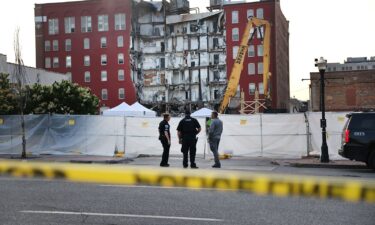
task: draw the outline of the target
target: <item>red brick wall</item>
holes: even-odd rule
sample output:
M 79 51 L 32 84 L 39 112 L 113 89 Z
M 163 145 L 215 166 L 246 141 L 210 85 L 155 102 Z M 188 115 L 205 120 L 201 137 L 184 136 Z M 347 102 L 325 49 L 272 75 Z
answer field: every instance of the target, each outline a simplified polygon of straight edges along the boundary
M 36 29 L 36 61 L 37 67 L 44 68 L 44 61 L 45 57 L 59 57 L 59 68 L 49 68 L 48 70 L 64 73 L 72 72 L 72 81 L 84 86 L 88 87 L 101 99 L 101 89 L 108 89 L 108 100 L 101 100 L 101 105 L 112 107 L 117 105 L 124 101 L 118 98 L 118 88 L 125 88 L 125 100 L 129 104 L 134 103 L 136 99 L 135 90 L 130 75 L 129 53 L 130 43 L 131 19 L 131 0 L 94 0 L 90 1 L 70 2 L 45 4 L 35 4 L 35 16 L 47 16 L 47 18 L 59 18 L 59 35 L 48 35 L 48 21 L 43 23 L 41 29 Z M 117 13 L 126 13 L 126 29 L 119 31 L 115 30 L 114 25 L 114 15 Z M 98 31 L 98 14 L 108 14 L 109 31 L 101 32 Z M 64 27 L 64 17 L 75 16 L 75 32 L 70 34 L 65 34 Z M 81 16 L 92 16 L 92 32 L 84 33 L 81 32 Z M 50 40 L 52 45 L 52 40 L 59 40 L 59 51 L 44 52 L 44 40 Z M 72 39 L 72 51 L 68 52 L 65 51 L 65 39 Z M 72 59 L 72 68 L 65 68 L 65 59 L 67 55 L 71 55 Z M 117 74 L 119 69 L 123 69 L 125 73 L 125 81 L 118 81 Z M 90 49 L 86 50 L 83 49 L 83 38 L 90 38 Z M 85 71 L 90 71 L 91 75 L 91 83 L 84 83 L 84 75 Z M 100 75 L 102 70 L 107 70 L 108 81 L 102 83 Z M 101 54 L 107 54 L 107 66 L 101 66 L 100 59 Z M 90 67 L 83 67 L 84 55 L 90 55 Z M 117 38 L 121 34 L 124 38 L 124 47 L 117 47 Z M 100 37 L 107 37 L 107 48 L 100 48 Z M 117 58 L 118 53 L 124 53 L 124 64 L 118 65 Z
M 369 70 L 365 71 L 351 71 L 329 72 L 325 73 L 326 82 L 325 94 L 325 105 L 327 111 L 356 111 L 366 109 L 375 109 L 375 70 Z M 320 88 L 319 73 L 310 73 L 311 83 L 311 95 L 312 111 L 320 111 Z M 333 78 L 335 79 L 328 79 Z

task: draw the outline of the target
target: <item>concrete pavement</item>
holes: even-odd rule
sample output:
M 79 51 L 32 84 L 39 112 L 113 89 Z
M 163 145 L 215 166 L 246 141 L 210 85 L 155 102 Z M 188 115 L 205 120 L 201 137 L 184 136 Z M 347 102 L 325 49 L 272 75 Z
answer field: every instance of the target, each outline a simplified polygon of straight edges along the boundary
M 222 159 L 222 169 L 237 170 L 252 170 L 271 171 L 276 167 L 288 167 L 311 168 L 325 168 L 348 169 L 366 169 L 366 163 L 347 160 L 332 160 L 328 163 L 321 163 L 317 157 L 306 157 L 298 159 L 285 159 L 261 157 L 233 157 L 229 159 Z M 39 162 L 58 162 L 81 163 L 123 164 L 149 166 L 159 166 L 161 156 L 141 155 L 135 158 L 114 157 L 108 156 L 78 155 L 29 155 L 26 159 L 22 159 L 19 155 L 3 154 L 0 155 L 0 159 L 17 160 Z M 196 160 L 199 167 L 205 169 L 210 168 L 214 163 L 212 157 L 210 156 L 197 155 Z M 169 164 L 173 167 L 182 167 L 182 155 L 171 155 L 170 157 Z

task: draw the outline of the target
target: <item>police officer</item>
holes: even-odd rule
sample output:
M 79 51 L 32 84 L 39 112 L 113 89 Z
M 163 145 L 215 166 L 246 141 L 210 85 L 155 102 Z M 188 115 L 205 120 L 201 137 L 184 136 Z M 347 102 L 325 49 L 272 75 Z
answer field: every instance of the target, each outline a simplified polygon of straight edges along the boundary
M 168 123 L 170 119 L 170 115 L 168 114 L 164 114 L 163 116 L 163 120 L 160 122 L 159 127 L 159 139 L 161 142 L 163 147 L 163 151 L 162 158 L 160 165 L 162 167 L 169 167 L 168 161 L 171 142 L 170 127 L 169 123 Z
M 185 118 L 181 120 L 177 128 L 179 140 L 179 143 L 182 144 L 181 152 L 183 153 L 183 167 L 186 168 L 188 167 L 188 155 L 190 152 L 190 166 L 195 169 L 198 168 L 195 162 L 196 151 L 196 147 L 197 139 L 196 135 L 201 131 L 201 127 L 198 121 L 194 118 L 190 117 L 190 111 L 186 109 L 185 114 Z

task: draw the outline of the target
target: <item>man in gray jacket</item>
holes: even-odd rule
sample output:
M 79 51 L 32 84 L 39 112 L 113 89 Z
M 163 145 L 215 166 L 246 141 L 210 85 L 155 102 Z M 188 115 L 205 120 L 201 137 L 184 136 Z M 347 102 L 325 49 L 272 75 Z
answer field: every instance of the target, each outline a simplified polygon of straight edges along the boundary
M 223 129 L 223 125 L 222 121 L 218 118 L 218 113 L 215 111 L 214 110 L 211 114 L 211 119 L 212 121 L 209 130 L 209 136 L 208 138 L 210 146 L 211 151 L 213 152 L 215 164 L 211 167 L 216 168 L 220 168 L 221 166 L 219 158 L 218 149 L 221 136 Z

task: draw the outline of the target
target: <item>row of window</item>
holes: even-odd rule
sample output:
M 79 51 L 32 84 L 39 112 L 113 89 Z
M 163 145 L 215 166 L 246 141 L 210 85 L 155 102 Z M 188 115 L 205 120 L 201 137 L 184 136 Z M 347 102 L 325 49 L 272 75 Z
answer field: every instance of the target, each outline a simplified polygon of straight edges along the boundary
M 124 71 L 125 70 L 122 69 L 118 70 L 117 77 L 118 77 L 118 81 L 123 81 L 125 80 L 125 76 Z M 108 74 L 106 70 L 102 70 L 104 71 L 101 71 L 101 73 L 100 77 L 102 82 L 108 81 Z M 84 74 L 84 82 L 86 83 L 90 83 L 91 81 L 91 75 L 90 71 L 86 71 Z
M 264 53 L 263 45 L 257 45 L 257 56 L 255 51 L 255 46 L 253 45 L 249 45 L 248 48 L 248 57 L 254 57 L 256 56 L 262 57 Z M 232 53 L 233 59 L 236 59 L 238 52 L 239 46 L 233 46 L 233 50 Z
M 54 40 L 52 41 L 52 45 L 51 47 L 51 42 L 50 40 L 46 40 L 44 44 L 44 48 L 45 52 L 54 51 L 59 51 L 59 42 L 58 40 Z M 71 39 L 65 39 L 65 51 L 71 51 L 72 49 L 72 43 Z M 100 40 L 100 48 L 107 48 L 108 43 L 107 41 L 107 37 L 101 37 Z M 117 47 L 124 47 L 124 37 L 122 36 L 117 36 Z M 86 49 L 90 49 L 90 39 L 88 38 L 84 38 L 83 41 L 83 48 Z
M 51 63 L 51 59 L 50 57 L 46 57 L 45 60 L 45 68 L 60 68 L 59 57 L 53 57 L 52 60 L 52 65 Z M 65 61 L 65 67 L 67 68 L 71 68 L 72 66 L 72 59 L 70 55 L 67 55 Z M 91 58 L 89 55 L 85 55 L 83 61 L 83 66 L 90 66 L 91 64 Z M 123 53 L 119 53 L 117 57 L 118 59 L 118 64 L 120 65 L 124 64 L 124 55 Z M 106 54 L 102 54 L 101 57 L 101 65 L 105 66 L 106 64 L 107 66 L 108 59 L 107 61 L 107 56 Z
M 366 69 L 371 68 L 371 65 L 358 65 L 355 67 L 354 68 L 356 68 L 356 70 L 368 70 Z M 345 67 L 341 67 L 342 72 L 343 71 L 349 71 L 353 70 L 353 68 L 352 66 L 343 66 Z M 337 72 L 340 68 L 340 67 L 328 67 L 327 70 L 328 72 L 333 71 L 334 73 L 337 69 Z M 372 65 L 372 69 L 375 69 L 375 65 Z
M 256 90 L 256 84 L 254 83 L 249 83 L 249 93 L 250 95 L 254 95 Z M 257 89 L 259 93 L 260 94 L 264 94 L 264 89 L 263 82 L 259 82 L 261 83 L 258 83 L 258 87 Z
M 249 63 L 248 66 L 248 74 L 251 75 L 255 75 L 256 73 L 255 68 L 255 63 Z M 257 72 L 258 72 L 257 74 L 263 74 L 263 63 L 261 62 L 260 61 L 257 65 Z
M 126 28 L 126 15 L 125 13 L 121 13 L 119 14 L 115 14 L 114 17 L 114 29 L 117 30 L 125 30 Z M 75 17 L 65 17 L 64 19 L 64 23 L 65 33 L 67 34 L 76 32 L 76 22 Z M 110 30 L 109 29 L 108 17 L 107 13 L 102 15 L 97 15 L 98 21 L 97 28 L 99 32 L 106 31 Z M 50 35 L 54 35 L 59 34 L 59 19 L 57 18 L 50 18 L 52 19 L 48 19 L 48 34 Z M 81 19 L 81 32 L 83 33 L 92 32 L 92 17 L 90 16 L 82 16 Z
M 232 28 L 232 41 L 239 41 L 239 28 Z M 261 27 L 257 29 L 257 31 L 256 36 L 254 33 L 254 37 L 256 37 L 260 39 L 262 39 L 264 36 L 264 27 Z M 252 28 L 250 32 L 251 36 L 254 32 L 254 28 Z
M 239 23 L 239 11 L 232 11 L 232 24 L 236 24 Z M 260 8 L 256 9 L 256 16 L 257 18 L 262 19 L 264 18 L 264 15 L 263 8 Z M 252 17 L 254 17 L 255 16 L 254 14 L 254 10 L 252 9 L 248 9 L 247 12 L 247 18 Z
M 125 99 L 125 89 L 123 88 L 119 88 L 118 91 L 118 98 L 121 99 Z M 108 90 L 106 89 L 102 89 L 101 92 L 101 99 L 104 100 L 108 100 Z

